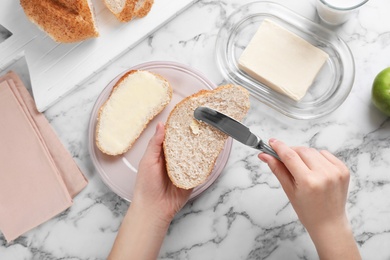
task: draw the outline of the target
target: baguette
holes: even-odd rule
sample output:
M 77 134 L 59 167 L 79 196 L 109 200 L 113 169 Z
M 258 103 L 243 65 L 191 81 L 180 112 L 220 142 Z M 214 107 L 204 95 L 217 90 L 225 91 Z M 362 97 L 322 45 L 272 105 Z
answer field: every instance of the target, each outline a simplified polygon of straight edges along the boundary
M 76 42 L 99 36 L 95 21 L 91 4 L 88 0 L 20 0 L 20 3 L 28 19 L 37 25 L 41 29 L 47 33 L 55 42 L 69 43 Z
M 133 70 L 128 72 L 120 78 L 113 88 L 108 98 L 100 108 L 97 120 L 96 131 L 96 144 L 100 151 L 109 155 L 117 155 L 122 154 L 128 151 L 141 134 L 151 120 L 165 108 L 172 98 L 172 88 L 167 80 L 159 75 L 147 71 Z
M 166 131 L 163 146 L 166 162 L 166 166 L 169 177 L 175 186 L 184 189 L 191 189 L 205 182 L 212 171 L 217 158 L 223 148 L 228 136 L 216 129 L 202 122 L 198 122 L 193 115 L 195 109 L 200 106 L 206 106 L 219 111 L 241 122 L 249 110 L 250 103 L 249 100 L 249 92 L 242 87 L 235 85 L 225 85 L 219 87 L 214 90 L 203 90 L 193 95 L 186 98 L 176 105 L 169 115 L 166 124 Z

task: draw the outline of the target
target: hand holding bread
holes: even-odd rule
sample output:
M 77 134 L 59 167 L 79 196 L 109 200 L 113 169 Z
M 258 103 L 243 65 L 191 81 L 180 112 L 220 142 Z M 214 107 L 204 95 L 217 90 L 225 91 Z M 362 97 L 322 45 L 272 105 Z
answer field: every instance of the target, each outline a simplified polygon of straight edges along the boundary
M 222 150 L 228 137 L 227 135 L 214 128 L 196 120 L 193 115 L 196 108 L 200 106 L 206 106 L 212 108 L 232 117 L 238 121 L 242 120 L 248 112 L 250 104 L 249 99 L 249 92 L 242 87 L 235 85 L 225 85 L 209 91 L 204 90 L 186 98 L 176 105 L 170 114 L 166 123 L 166 133 L 164 141 L 164 152 L 166 160 L 168 174 L 173 183 L 178 187 L 185 189 L 191 189 L 205 182 L 212 171 L 218 156 Z
M 166 133 L 163 146 L 165 155 L 167 172 L 174 185 L 184 189 L 191 189 L 205 182 L 212 171 L 216 161 L 225 144 L 228 136 L 221 132 L 203 123 L 197 121 L 194 117 L 194 110 L 200 106 L 207 106 L 220 111 L 240 121 L 244 118 L 249 108 L 249 92 L 242 87 L 234 85 L 225 85 L 212 90 L 202 90 L 185 98 L 175 106 L 169 115 L 166 124 Z M 165 108 L 172 98 L 172 88 L 167 80 L 156 74 L 147 71 L 133 70 L 124 74 L 114 86 L 108 98 L 99 109 L 96 127 L 96 144 L 100 151 L 108 155 L 120 155 L 129 150 L 147 126 L 150 121 Z

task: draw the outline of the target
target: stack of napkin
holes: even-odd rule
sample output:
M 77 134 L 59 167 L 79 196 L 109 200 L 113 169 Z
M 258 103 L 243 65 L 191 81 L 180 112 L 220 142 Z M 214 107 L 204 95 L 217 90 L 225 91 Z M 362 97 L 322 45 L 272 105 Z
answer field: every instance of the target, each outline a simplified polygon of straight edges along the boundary
M 26 232 L 60 213 L 72 205 L 72 199 L 87 185 L 87 181 L 68 152 L 57 137 L 44 115 L 37 111 L 34 101 L 22 82 L 15 73 L 10 72 L 0 78 L 0 228 L 7 241 L 11 241 Z

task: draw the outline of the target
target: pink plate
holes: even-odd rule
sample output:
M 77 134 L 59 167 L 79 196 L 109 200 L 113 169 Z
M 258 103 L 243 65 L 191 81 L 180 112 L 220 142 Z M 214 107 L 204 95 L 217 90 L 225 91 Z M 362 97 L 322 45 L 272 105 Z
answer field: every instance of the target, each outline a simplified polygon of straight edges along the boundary
M 170 112 L 176 104 L 186 97 L 203 89 L 214 89 L 216 86 L 201 74 L 185 65 L 173 62 L 162 62 L 158 61 L 144 63 L 131 68 L 119 75 L 107 85 L 99 96 L 93 108 L 89 125 L 89 150 L 93 163 L 104 183 L 118 195 L 126 200 L 131 201 L 133 196 L 133 190 L 135 183 L 138 165 L 140 160 L 144 153 L 149 140 L 153 135 L 158 122 L 165 122 Z M 95 129 L 97 121 L 98 110 L 108 97 L 113 87 L 120 77 L 129 70 L 147 70 L 159 74 L 169 81 L 173 89 L 172 101 L 168 105 L 157 117 L 152 120 L 133 146 L 127 153 L 117 156 L 111 156 L 103 154 L 95 145 Z M 206 181 L 194 189 L 190 197 L 191 200 L 198 196 L 204 191 L 218 178 L 226 164 L 231 151 L 232 141 L 230 137 L 226 143 L 216 162 L 214 169 Z

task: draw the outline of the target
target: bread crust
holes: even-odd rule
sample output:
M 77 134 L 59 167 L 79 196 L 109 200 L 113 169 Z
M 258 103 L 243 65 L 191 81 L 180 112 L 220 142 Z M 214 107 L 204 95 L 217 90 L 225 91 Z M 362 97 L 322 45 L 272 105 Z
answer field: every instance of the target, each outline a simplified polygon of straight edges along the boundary
M 116 17 L 120 22 L 128 22 L 134 18 L 135 17 L 135 13 L 134 13 L 137 0 L 122 0 L 125 2 L 122 9 L 118 12 L 115 12 L 115 7 L 114 9 L 110 0 L 104 0 L 104 2 L 106 6 Z
M 193 113 L 197 106 L 204 105 L 213 108 L 213 102 L 207 101 L 203 102 L 196 99 L 210 98 L 212 101 L 212 97 L 217 95 L 225 90 L 230 91 L 235 91 L 236 94 L 241 96 L 242 104 L 231 104 L 239 113 L 235 115 L 229 114 L 238 121 L 241 121 L 249 110 L 249 92 L 242 87 L 229 84 L 221 86 L 213 90 L 202 90 L 192 95 L 185 98 L 175 106 L 169 115 L 166 124 L 166 134 L 164 139 L 163 146 L 166 162 L 167 173 L 173 184 L 178 187 L 184 189 L 191 189 L 205 182 L 213 169 L 219 154 L 223 149 L 225 143 L 228 137 L 227 135 L 212 127 L 202 122 L 199 122 L 199 127 L 207 134 L 213 135 L 213 138 L 219 142 L 212 143 L 210 149 L 214 149 L 214 155 L 212 158 L 208 157 L 203 163 L 208 165 L 204 171 L 198 174 L 197 178 L 192 178 L 191 173 L 179 173 L 175 171 L 178 169 L 172 166 L 173 162 L 171 155 L 172 154 L 170 141 L 171 135 L 170 130 L 174 135 L 178 125 L 174 126 L 174 120 L 173 118 L 174 114 L 181 110 L 190 113 L 191 117 L 187 118 L 193 118 Z M 193 153 L 200 156 L 197 150 L 199 148 L 195 144 L 189 149 L 193 149 Z M 176 175 L 180 175 L 180 178 L 186 179 L 183 181 L 179 180 Z M 242 91 L 239 93 L 236 91 Z M 192 108 L 188 108 L 189 105 Z
M 135 18 L 142 18 L 146 16 L 149 12 L 151 9 L 154 2 L 154 0 L 123 0 L 124 2 L 123 8 L 119 11 L 119 12 L 115 10 L 117 8 L 113 6 L 116 3 L 112 3 L 112 0 L 104 0 L 104 2 L 107 7 L 116 17 L 119 21 L 124 22 L 128 22 Z
M 92 11 L 87 0 L 20 0 L 20 3 L 28 19 L 34 23 L 51 37 L 55 42 L 68 43 L 76 42 L 99 36 L 95 23 Z
M 154 0 L 143 0 L 143 1 L 142 5 L 138 8 L 135 8 L 134 13 L 136 17 L 142 18 L 146 16 L 150 11 L 154 3 Z M 140 1 L 142 0 L 137 0 Z
M 149 120 L 144 124 L 143 128 L 135 138 L 130 142 L 126 148 L 122 150 L 115 153 L 110 152 L 100 145 L 98 138 L 99 134 L 99 130 L 101 126 L 101 118 L 105 108 L 110 99 L 117 89 L 126 78 L 132 74 L 139 72 L 139 70 L 130 70 L 123 75 L 115 84 L 111 91 L 109 96 L 105 102 L 103 103 L 99 109 L 95 131 L 96 138 L 95 142 L 99 150 L 104 153 L 108 155 L 112 155 L 113 156 L 122 154 L 127 152 L 133 145 L 156 115 L 157 116 L 167 105 L 172 98 L 172 93 L 173 91 L 171 86 L 167 80 L 160 75 L 152 72 L 147 71 L 163 81 L 167 83 L 168 89 L 168 102 L 157 109 L 153 117 L 149 118 Z

